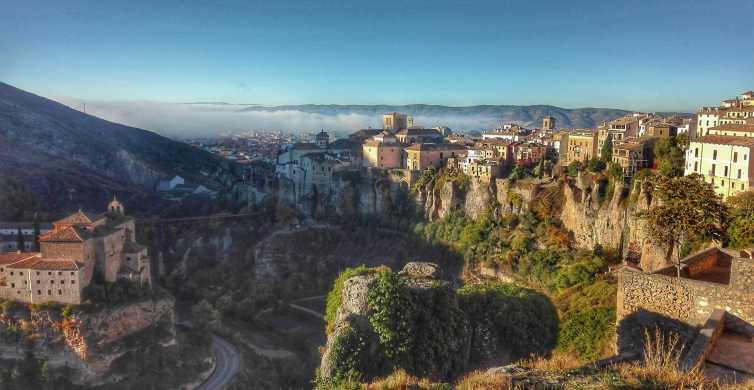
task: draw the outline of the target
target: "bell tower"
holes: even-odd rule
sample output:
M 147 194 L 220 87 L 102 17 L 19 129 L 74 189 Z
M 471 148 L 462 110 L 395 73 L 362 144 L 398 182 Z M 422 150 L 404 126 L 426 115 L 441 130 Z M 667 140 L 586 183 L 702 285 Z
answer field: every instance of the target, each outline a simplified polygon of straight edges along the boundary
M 124 209 L 122 204 L 118 201 L 116 196 L 114 196 L 112 201 L 109 203 L 108 208 L 108 212 L 115 213 L 115 214 L 124 215 Z

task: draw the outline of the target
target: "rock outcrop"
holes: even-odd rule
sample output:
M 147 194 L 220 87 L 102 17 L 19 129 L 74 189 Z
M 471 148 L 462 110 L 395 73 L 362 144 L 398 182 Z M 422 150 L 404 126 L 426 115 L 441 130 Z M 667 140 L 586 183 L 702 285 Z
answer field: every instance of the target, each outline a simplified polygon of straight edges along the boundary
M 371 291 L 376 288 L 378 275 L 360 275 L 347 280 L 342 291 L 342 297 L 333 330 L 329 337 L 321 360 L 320 375 L 325 378 L 332 378 L 343 374 L 346 368 L 356 369 L 368 379 L 387 374 L 394 366 L 400 367 L 403 362 L 398 351 L 386 353 L 377 330 L 370 320 L 375 308 L 370 306 L 369 296 Z M 468 322 L 459 310 L 457 298 L 449 283 L 429 277 L 437 274 L 437 266 L 430 263 L 407 263 L 401 273 L 410 301 L 405 303 L 413 307 L 423 307 L 426 311 L 440 315 L 451 315 L 441 320 L 454 323 L 442 325 L 453 334 L 425 334 L 420 337 L 427 339 L 437 338 L 434 343 L 442 343 L 448 358 L 415 363 L 414 367 L 430 377 L 444 378 L 464 369 L 469 362 L 471 345 L 471 330 Z M 415 319 L 405 319 L 404 327 L 412 327 Z M 425 318 L 424 321 L 441 321 L 437 318 Z M 410 351 L 411 357 L 419 351 Z M 416 344 L 409 348 L 417 348 Z

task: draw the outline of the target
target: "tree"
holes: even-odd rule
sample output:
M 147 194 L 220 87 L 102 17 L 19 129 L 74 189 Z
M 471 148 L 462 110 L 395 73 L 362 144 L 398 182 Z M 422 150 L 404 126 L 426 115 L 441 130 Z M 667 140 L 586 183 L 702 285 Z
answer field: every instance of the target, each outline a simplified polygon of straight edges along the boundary
M 577 161 L 572 161 L 568 166 L 568 167 L 567 171 L 569 176 L 578 176 L 578 174 L 583 168 L 581 162 Z
M 699 175 L 686 176 L 671 178 L 664 176 L 656 176 L 650 183 L 653 189 L 653 196 L 660 201 L 648 210 L 639 214 L 641 218 L 646 219 L 651 238 L 655 243 L 666 246 L 666 260 L 670 262 L 674 249 L 679 251 L 681 244 L 689 242 L 694 239 L 705 239 L 720 240 L 723 236 L 724 226 L 727 213 L 727 207 L 715 192 L 711 184 L 704 182 Z M 680 278 L 680 255 L 677 266 Z
M 728 231 L 729 245 L 734 248 L 742 248 L 754 246 L 754 191 L 744 191 L 728 198 L 727 202 L 730 208 L 730 221 Z
M 655 145 L 653 149 L 656 166 L 659 172 L 666 177 L 673 177 L 682 176 L 684 173 L 684 166 L 685 162 L 683 150 L 678 145 L 675 137 L 661 138 Z
M 587 165 L 587 169 L 591 172 L 596 173 L 600 172 L 605 169 L 606 164 L 603 161 L 596 158 L 592 158 L 588 163 Z
M 612 150 L 613 148 L 612 137 L 610 134 L 606 139 L 602 146 L 601 151 L 601 159 L 606 163 L 610 163 L 612 160 Z
M 20 251 L 24 251 L 25 247 L 25 242 L 24 237 L 22 231 L 23 230 L 19 227 L 17 231 L 17 250 Z

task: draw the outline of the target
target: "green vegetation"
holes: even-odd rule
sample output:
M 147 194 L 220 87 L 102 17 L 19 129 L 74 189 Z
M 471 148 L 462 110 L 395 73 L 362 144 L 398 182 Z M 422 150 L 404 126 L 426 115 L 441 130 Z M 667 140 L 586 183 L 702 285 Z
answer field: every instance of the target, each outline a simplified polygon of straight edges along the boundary
M 683 176 L 684 172 L 684 165 L 685 161 L 684 156 L 684 152 L 681 145 L 677 137 L 669 137 L 665 138 L 662 138 L 655 144 L 653 149 L 655 164 L 660 174 L 666 177 L 676 177 Z M 680 141 L 685 142 L 683 137 Z
M 601 159 L 604 163 L 610 163 L 612 160 L 612 154 L 613 148 L 612 135 L 609 135 L 606 139 L 602 146 L 600 153 Z
M 523 357 L 532 354 L 547 354 L 555 345 L 558 332 L 558 318 L 554 307 L 547 297 L 538 292 L 511 284 L 495 282 L 468 285 L 459 290 L 459 305 L 468 316 L 473 327 L 486 329 L 491 333 L 490 337 L 499 349 L 512 351 L 516 356 Z M 472 342 L 472 351 L 481 351 L 487 348 L 484 344 L 489 341 L 475 337 Z
M 680 251 L 682 244 L 700 240 L 717 240 L 722 242 L 724 231 L 723 226 L 727 217 L 727 207 L 715 192 L 711 184 L 704 182 L 702 178 L 697 175 L 669 178 L 661 174 L 653 178 L 648 184 L 652 186 L 654 196 L 661 200 L 660 204 L 656 204 L 639 216 L 647 220 L 650 236 L 657 243 L 666 247 L 666 260 L 670 260 L 674 250 Z
M 615 315 L 615 309 L 595 307 L 578 312 L 568 317 L 563 323 L 559 340 L 559 348 L 566 351 L 576 353 L 582 360 L 593 360 L 599 358 L 604 350 L 607 341 L 614 331 Z
M 730 208 L 730 218 L 727 233 L 729 240 L 729 245 L 734 248 L 745 248 L 754 246 L 754 191 L 745 191 L 728 198 L 727 202 Z
M 371 274 L 376 272 L 380 269 L 366 267 L 364 264 L 353 268 L 347 268 L 339 274 L 334 282 L 333 287 L 327 295 L 325 315 L 326 328 L 327 334 L 331 334 L 336 318 L 337 312 L 341 304 L 342 296 L 342 292 L 345 282 L 352 277 L 362 275 Z

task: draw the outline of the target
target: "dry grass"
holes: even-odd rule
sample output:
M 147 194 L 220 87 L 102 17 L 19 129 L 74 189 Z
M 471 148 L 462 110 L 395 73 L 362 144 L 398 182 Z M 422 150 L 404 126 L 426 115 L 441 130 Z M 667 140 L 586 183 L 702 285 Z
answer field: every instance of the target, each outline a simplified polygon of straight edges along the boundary
M 620 375 L 627 383 L 644 388 L 670 388 L 693 389 L 705 389 L 718 387 L 717 384 L 706 380 L 701 370 L 694 370 L 690 372 L 684 372 L 679 369 L 679 361 L 685 346 L 679 343 L 679 336 L 675 334 L 666 335 L 657 329 L 653 332 L 645 331 L 645 342 L 644 359 L 642 363 L 624 364 L 618 366 L 618 371 Z
M 396 371 L 389 376 L 364 385 L 364 390 L 428 390 L 436 388 L 436 387 L 432 382 L 425 378 L 420 378 L 409 375 L 406 371 L 401 369 Z
M 564 373 L 582 366 L 582 362 L 573 354 L 565 352 L 557 352 L 549 358 L 537 357 L 532 357 L 528 359 L 522 360 L 516 363 L 519 366 L 531 369 L 555 373 Z
M 457 390 L 476 390 L 499 389 L 510 389 L 511 387 L 509 379 L 501 375 L 495 375 L 489 374 L 484 371 L 475 371 L 466 375 L 457 382 L 454 388 Z

